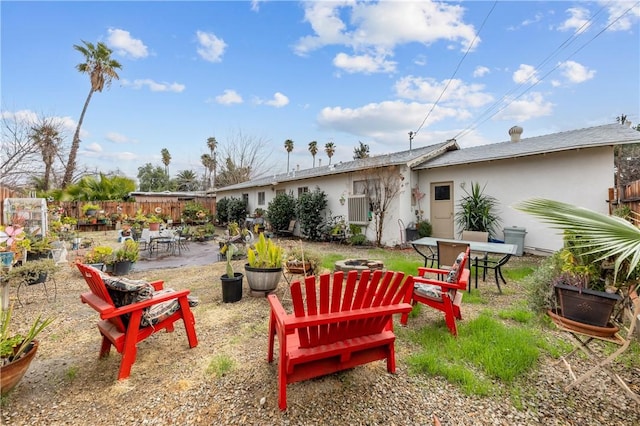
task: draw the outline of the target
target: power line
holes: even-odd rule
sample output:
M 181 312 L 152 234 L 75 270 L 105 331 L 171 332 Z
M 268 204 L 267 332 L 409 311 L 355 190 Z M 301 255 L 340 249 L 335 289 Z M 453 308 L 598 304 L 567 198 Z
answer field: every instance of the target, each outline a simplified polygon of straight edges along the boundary
M 458 63 L 452 75 L 447 82 L 445 86 L 420 125 L 416 131 L 410 134 L 410 139 L 413 139 L 418 133 L 424 125 L 426 121 L 429 117 L 443 96 L 459 69 L 462 63 L 467 56 L 470 51 L 483 28 L 489 17 L 492 13 L 497 3 L 497 0 L 495 0 L 490 10 L 484 19 L 478 31 L 469 45 L 466 51 L 463 56 Z

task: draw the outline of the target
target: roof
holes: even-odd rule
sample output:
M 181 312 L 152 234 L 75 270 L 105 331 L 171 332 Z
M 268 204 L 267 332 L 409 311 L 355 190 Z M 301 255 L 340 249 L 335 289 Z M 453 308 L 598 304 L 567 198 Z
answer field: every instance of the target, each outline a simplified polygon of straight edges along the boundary
M 283 173 L 265 177 L 258 178 L 237 184 L 224 187 L 217 190 L 219 192 L 248 188 L 252 187 L 269 186 L 275 184 L 324 176 L 341 174 L 381 167 L 387 167 L 395 165 L 405 165 L 412 167 L 416 164 L 423 163 L 424 161 L 438 156 L 449 150 L 460 149 L 454 139 L 445 142 L 404 151 L 381 155 L 345 162 L 301 170 L 293 170 L 288 173 Z
M 640 132 L 621 124 L 614 123 L 606 125 L 562 132 L 530 138 L 524 138 L 517 142 L 510 141 L 467 148 L 449 152 L 439 157 L 429 159 L 413 169 L 418 170 L 503 159 L 527 156 L 546 153 L 630 143 L 640 143 Z
M 205 197 L 208 195 L 203 191 L 195 191 L 187 192 L 173 191 L 175 192 L 167 191 L 163 191 L 155 192 L 151 191 L 147 192 L 139 191 L 135 191 L 128 194 L 131 196 L 144 196 L 167 197 Z

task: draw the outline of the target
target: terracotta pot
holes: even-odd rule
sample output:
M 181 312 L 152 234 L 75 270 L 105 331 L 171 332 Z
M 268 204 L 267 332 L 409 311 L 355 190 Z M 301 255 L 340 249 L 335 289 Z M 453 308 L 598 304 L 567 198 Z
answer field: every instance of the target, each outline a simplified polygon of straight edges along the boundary
M 20 358 L 8 364 L 4 365 L 0 368 L 0 391 L 1 395 L 4 395 L 11 391 L 20 381 L 28 369 L 38 349 L 38 341 L 34 340 L 30 349 Z

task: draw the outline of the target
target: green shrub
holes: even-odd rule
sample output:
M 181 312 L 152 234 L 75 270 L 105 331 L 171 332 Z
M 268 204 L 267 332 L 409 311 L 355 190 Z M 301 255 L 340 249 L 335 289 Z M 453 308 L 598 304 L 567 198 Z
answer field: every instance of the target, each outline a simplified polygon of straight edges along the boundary
M 316 186 L 315 191 L 303 193 L 298 199 L 296 206 L 296 210 L 297 216 L 300 221 L 300 227 L 301 233 L 312 241 L 316 241 L 320 240 L 323 234 L 324 221 L 322 214 L 328 203 L 326 193 Z
M 228 217 L 228 207 L 229 199 L 226 197 L 216 201 L 216 214 L 217 220 L 219 224 L 223 225 L 229 222 Z M 195 211 L 194 214 L 195 216 Z
M 417 221 L 416 227 L 418 234 L 419 238 L 426 237 L 430 237 L 432 233 L 432 226 L 429 221 L 423 220 L 418 222 Z
M 352 245 L 363 245 L 367 240 L 365 235 L 361 234 L 356 234 L 358 235 L 353 235 L 349 237 L 349 243 Z
M 268 205 L 266 213 L 266 218 L 270 223 L 273 230 L 283 230 L 288 228 L 291 220 L 295 219 L 296 201 L 292 194 L 281 193 L 276 196 Z
M 228 200 L 227 209 L 227 220 L 230 222 L 236 222 L 240 224 L 244 224 L 247 214 L 247 207 L 245 203 L 241 198 L 236 198 L 232 197 Z

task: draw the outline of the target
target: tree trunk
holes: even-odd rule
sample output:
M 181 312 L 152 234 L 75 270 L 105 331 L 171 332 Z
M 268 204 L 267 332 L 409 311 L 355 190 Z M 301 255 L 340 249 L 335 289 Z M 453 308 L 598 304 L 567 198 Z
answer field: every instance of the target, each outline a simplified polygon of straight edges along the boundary
M 62 188 L 66 188 L 71 182 L 76 165 L 76 158 L 80 143 L 80 139 L 79 135 L 86 111 L 90 102 L 94 90 L 91 88 L 86 100 L 80 116 L 76 130 L 74 134 L 72 145 L 69 154 L 68 160 L 63 179 L 62 184 Z

